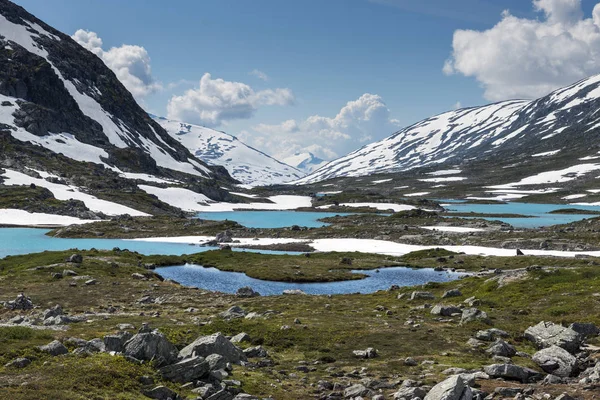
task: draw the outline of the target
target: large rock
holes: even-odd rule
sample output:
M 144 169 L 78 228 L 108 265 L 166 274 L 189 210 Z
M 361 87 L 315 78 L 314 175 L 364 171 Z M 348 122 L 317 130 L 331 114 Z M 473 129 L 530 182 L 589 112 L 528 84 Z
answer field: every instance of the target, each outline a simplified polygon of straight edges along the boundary
M 488 324 L 491 323 L 487 313 L 476 308 L 469 308 L 462 311 L 461 321 L 460 324 L 466 324 L 471 322 L 480 321 Z
M 600 328 L 598 328 L 595 324 L 589 323 L 573 323 L 568 327 L 583 336 L 586 337 L 592 337 L 600 335 Z
M 45 352 L 53 356 L 63 355 L 68 353 L 68 350 L 60 341 L 56 340 L 48 344 L 43 346 L 38 347 L 41 351 Z
M 425 397 L 424 400 L 473 400 L 473 395 L 471 389 L 460 376 L 456 375 L 445 380 L 433 387 Z
M 525 338 L 531 341 L 540 348 L 546 348 L 555 345 L 564 349 L 572 353 L 576 353 L 579 349 L 583 341 L 583 336 L 574 330 L 551 322 L 546 322 L 542 321 L 536 325 L 528 328 L 527 329 L 524 334 Z
M 476 333 L 475 338 L 479 340 L 488 341 L 493 341 L 497 339 L 498 338 L 505 338 L 510 337 L 508 333 L 502 330 L 494 328 L 492 328 L 485 330 L 481 330 Z
M 553 345 L 553 346 L 543 349 L 533 355 L 532 360 L 542 368 L 546 372 L 561 377 L 568 377 L 573 375 L 577 370 L 578 363 L 576 358 L 563 348 Z
M 7 302 L 5 305 L 8 308 L 12 310 L 29 310 L 34 308 L 33 302 L 32 302 L 30 298 L 26 296 L 22 293 L 20 293 L 16 298 L 15 300 Z
M 450 305 L 442 305 L 438 304 L 431 309 L 430 313 L 434 315 L 446 316 L 448 317 L 454 315 L 452 314 L 457 314 L 462 313 L 462 310 L 458 307 Z
M 250 287 L 248 286 L 244 286 L 246 287 L 239 288 L 236 292 L 236 296 L 246 298 L 253 297 L 257 297 L 261 294 L 255 291 Z
M 187 358 L 193 355 L 204 357 L 206 357 L 212 354 L 218 354 L 224 357 L 229 362 L 238 364 L 242 361 L 247 361 L 247 358 L 241 350 L 233 344 L 224 336 L 220 332 L 209 336 L 203 336 L 198 338 L 192 343 L 184 348 L 179 352 L 179 356 L 183 358 Z
M 156 331 L 150 332 L 143 332 L 135 335 L 125 343 L 124 354 L 139 360 L 150 361 L 156 361 L 159 366 L 170 364 L 177 360 L 177 348 L 170 342 L 166 339 L 164 335 Z
M 344 397 L 347 398 L 366 397 L 370 397 L 374 394 L 373 391 L 365 387 L 364 385 L 360 384 L 357 384 L 350 386 L 344 390 Z
M 411 400 L 415 398 L 422 398 L 427 395 L 427 391 L 421 387 L 415 386 L 401 386 L 398 391 L 393 394 L 393 399 L 398 400 Z
M 516 365 L 512 364 L 494 364 L 484 367 L 484 372 L 488 374 L 492 378 L 500 378 L 508 380 L 517 380 L 523 383 L 527 383 L 531 381 L 534 381 L 542 377 L 541 374 L 534 370 Z
M 238 306 L 232 306 L 227 310 L 221 313 L 220 316 L 225 319 L 230 319 L 243 318 L 246 316 L 247 312 L 240 307 Z
M 435 298 L 433 294 L 430 292 L 417 291 L 413 291 L 410 296 L 410 300 L 431 300 Z
M 488 353 L 495 356 L 509 357 L 513 357 L 517 352 L 515 347 L 504 341 L 499 338 L 487 351 Z
M 43 315 L 43 319 L 46 320 L 46 319 L 55 317 L 61 315 L 63 315 L 63 311 L 61 306 L 57 304 L 53 307 L 44 311 Z
M 175 382 L 182 383 L 191 382 L 208 376 L 209 372 L 209 363 L 202 357 L 197 356 L 197 357 L 188 358 L 181 361 L 180 362 L 162 367 L 159 371 L 163 379 Z
M 110 352 L 114 351 L 120 353 L 124 352 L 125 348 L 125 343 L 132 338 L 132 334 L 128 332 L 123 332 L 113 335 L 108 335 L 104 336 L 103 340 L 105 347 L 105 351 Z
M 158 386 L 152 389 L 143 391 L 144 395 L 149 398 L 159 400 L 176 400 L 180 398 L 177 393 L 170 389 L 164 386 Z

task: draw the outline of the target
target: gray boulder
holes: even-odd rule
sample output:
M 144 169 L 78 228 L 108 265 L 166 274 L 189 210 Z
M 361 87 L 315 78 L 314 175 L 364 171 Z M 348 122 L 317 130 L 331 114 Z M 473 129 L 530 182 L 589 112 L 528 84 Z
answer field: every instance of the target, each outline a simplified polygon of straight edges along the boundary
M 360 384 L 356 384 L 346 388 L 344 391 L 344 397 L 347 398 L 366 397 L 370 397 L 374 394 L 373 391 L 365 387 L 364 385 Z
M 43 346 L 38 347 L 41 351 L 45 352 L 53 356 L 57 356 L 67 354 L 68 350 L 60 341 L 56 340 L 48 344 Z
M 10 368 L 23 368 L 27 366 L 31 363 L 31 360 L 27 358 L 17 358 L 5 364 L 5 367 Z
M 261 358 L 268 357 L 268 352 L 261 346 L 257 346 L 255 347 L 251 347 L 243 350 L 243 353 L 248 357 L 253 358 L 257 358 L 257 357 Z
M 176 363 L 162 367 L 159 371 L 163 379 L 175 382 L 182 383 L 191 382 L 208 376 L 209 372 L 209 363 L 202 357 L 196 357 L 188 358 Z
M 247 286 L 245 287 L 239 288 L 236 292 L 236 296 L 245 298 L 256 297 L 260 296 L 260 293 L 254 291 L 251 287 Z
M 15 300 L 7 302 L 5 305 L 8 308 L 12 310 L 29 310 L 34 308 L 33 302 L 32 302 L 30 298 L 26 296 L 22 293 L 20 293 L 16 298 Z
M 476 321 L 480 321 L 488 324 L 491 323 L 487 313 L 476 308 L 469 308 L 462 311 L 462 315 L 460 325 L 470 323 Z
M 442 295 L 442 298 L 447 298 L 463 296 L 460 290 L 456 289 L 452 289 L 447 291 Z
M 196 356 L 206 357 L 212 354 L 218 354 L 224 357 L 227 362 L 238 364 L 242 361 L 247 361 L 246 355 L 237 347 L 233 344 L 224 336 L 220 332 L 209 336 L 204 336 L 197 338 L 193 343 L 183 348 L 179 353 L 180 358 L 188 358 L 195 354 Z
M 459 375 L 455 375 L 434 386 L 424 398 L 424 400 L 473 400 L 473 395 L 471 389 Z
M 170 364 L 177 360 L 177 348 L 170 342 L 166 339 L 164 335 L 156 331 L 139 333 L 138 333 L 125 343 L 124 348 L 124 354 L 139 360 L 150 361 L 156 361 L 159 366 Z
M 414 386 L 402 386 L 398 391 L 393 394 L 393 399 L 398 400 L 413 400 L 414 398 L 418 398 L 423 399 L 427 394 L 427 390 L 420 387 Z
M 228 363 L 223 356 L 222 356 L 218 354 L 211 354 L 204 359 L 208 363 L 210 371 L 213 371 L 223 369 L 223 370 L 230 369 L 231 365 L 228 365 Z
M 227 311 L 221 313 L 220 316 L 225 319 L 229 319 L 244 318 L 247 314 L 245 310 L 238 306 L 233 306 L 226 310 Z
M 410 300 L 431 300 L 435 298 L 433 294 L 429 292 L 417 291 L 413 291 L 410 296 Z
M 83 256 L 80 254 L 72 254 L 66 261 L 70 263 L 76 263 L 78 264 L 82 263 L 83 260 Z
M 531 369 L 512 364 L 495 364 L 484 367 L 484 372 L 492 378 L 500 378 L 508 380 L 517 380 L 526 383 L 542 378 L 542 375 L 536 371 Z
M 132 333 L 126 332 L 122 332 L 114 335 L 106 335 L 103 340 L 105 347 L 105 351 L 110 352 L 115 352 L 120 353 L 124 352 L 125 348 L 125 343 L 133 337 Z
M 364 350 L 354 350 L 353 353 L 356 357 L 361 358 L 368 359 L 377 357 L 378 355 L 377 351 L 373 348 L 368 348 Z
M 50 309 L 45 310 L 43 314 L 43 319 L 46 320 L 46 319 L 55 317 L 61 315 L 63 315 L 63 311 L 61 306 L 60 305 L 56 305 Z
M 434 315 L 446 316 L 448 317 L 453 315 L 454 314 L 458 314 L 462 313 L 462 310 L 458 307 L 450 305 L 440 305 L 438 304 L 431 309 L 430 313 Z
M 243 332 L 232 337 L 230 340 L 233 343 L 251 342 L 251 337 L 247 333 Z
M 475 338 L 479 340 L 488 341 L 493 341 L 497 339 L 498 338 L 505 338 L 510 337 L 508 333 L 502 330 L 494 328 L 492 328 L 485 330 L 481 330 L 476 333 Z
M 228 230 L 217 234 L 215 239 L 217 243 L 232 243 L 233 241 L 232 233 Z
M 566 377 L 573 376 L 577 370 L 578 366 L 578 363 L 576 358 L 563 348 L 553 345 L 553 346 L 543 349 L 533 355 L 532 360 L 542 368 L 546 372 L 561 377 Z
M 161 400 L 176 400 L 180 398 L 176 392 L 171 389 L 164 386 L 158 386 L 154 388 L 149 390 L 144 390 L 142 393 L 147 397 L 152 399 Z
M 589 323 L 573 323 L 568 327 L 583 336 L 586 337 L 592 337 L 600 335 L 600 328 L 598 328 L 595 324 Z
M 546 348 L 555 345 L 564 349 L 573 354 L 578 351 L 583 341 L 583 336 L 574 330 L 551 322 L 546 322 L 542 321 L 536 325 L 528 328 L 527 329 L 524 334 L 525 338 L 531 341 L 539 348 Z
M 495 356 L 508 357 L 513 357 L 517 352 L 514 346 L 511 345 L 503 340 L 499 339 L 485 352 Z

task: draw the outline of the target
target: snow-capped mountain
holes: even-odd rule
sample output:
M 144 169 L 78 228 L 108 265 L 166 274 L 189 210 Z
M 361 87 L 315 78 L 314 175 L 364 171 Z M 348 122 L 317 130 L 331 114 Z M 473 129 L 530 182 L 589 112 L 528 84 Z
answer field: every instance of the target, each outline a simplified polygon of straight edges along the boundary
M 417 168 L 468 163 L 485 159 L 495 159 L 498 164 L 515 161 L 515 157 L 529 157 L 539 154 L 560 157 L 562 164 L 571 160 L 575 165 L 579 156 L 594 156 L 600 143 L 600 75 L 596 75 L 533 101 L 512 100 L 479 107 L 466 108 L 448 112 L 426 119 L 403 129 L 383 140 L 369 144 L 343 157 L 333 161 L 297 182 L 301 184 L 312 183 L 332 178 L 368 175 L 376 173 L 391 173 L 405 171 Z
M 309 174 L 317 170 L 323 166 L 328 163 L 328 162 L 315 156 L 315 155 L 310 152 L 296 152 L 294 155 L 287 157 L 282 161 L 289 165 L 290 165 L 303 172 L 306 174 Z
M 0 126 L 13 140 L 44 148 L 77 161 L 99 164 L 116 171 L 163 175 L 182 174 L 211 179 L 223 172 L 210 169 L 193 155 L 148 116 L 103 61 L 66 35 L 49 26 L 20 7 L 6 0 L 0 0 Z
M 244 184 L 256 186 L 278 184 L 296 180 L 306 175 L 293 167 L 277 160 L 260 151 L 253 148 L 240 141 L 234 136 L 218 131 L 204 127 L 167 119 L 160 117 L 152 116 L 154 120 L 162 126 L 169 134 L 180 142 L 198 158 L 210 165 L 219 165 L 226 168 L 230 175 Z

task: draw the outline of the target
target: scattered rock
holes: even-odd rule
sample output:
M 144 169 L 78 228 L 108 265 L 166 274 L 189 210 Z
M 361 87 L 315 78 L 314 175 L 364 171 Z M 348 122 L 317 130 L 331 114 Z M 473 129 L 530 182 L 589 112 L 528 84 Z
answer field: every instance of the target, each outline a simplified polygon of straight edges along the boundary
M 442 298 L 447 298 L 463 296 L 460 290 L 456 289 L 452 289 L 447 291 L 442 295 Z
M 97 280 L 93 279 L 88 279 L 90 280 L 86 280 L 85 283 L 86 286 L 96 285 L 97 284 Z
M 377 351 L 373 348 L 368 348 L 365 350 L 354 350 L 353 353 L 356 357 L 361 358 L 368 359 L 377 357 L 378 355 Z
M 261 346 L 257 346 L 255 347 L 251 347 L 243 350 L 243 353 L 248 357 L 253 358 L 262 357 L 260 358 L 268 357 L 268 352 Z
M 578 363 L 576 358 L 563 348 L 554 345 L 539 351 L 533 355 L 532 360 L 542 368 L 546 372 L 561 377 L 567 377 L 571 376 L 576 372 Z
M 80 264 L 83 262 L 83 257 L 82 255 L 77 253 L 78 254 L 73 254 L 69 257 L 67 258 L 66 262 Z
M 493 378 L 500 378 L 510 380 L 518 380 L 524 383 L 528 383 L 533 380 L 538 380 L 536 379 L 541 378 L 541 374 L 534 370 L 512 364 L 494 364 L 484 367 L 484 372 Z
M 30 298 L 26 296 L 22 293 L 20 293 L 16 298 L 15 300 L 7 302 L 4 306 L 12 310 L 29 310 L 34 308 L 33 302 L 32 302 Z
M 600 328 L 599 328 L 595 325 L 591 323 L 574 323 L 569 326 L 569 328 L 576 332 L 585 337 L 592 337 L 600 335 Z
M 364 385 L 360 384 L 356 384 L 349 387 L 344 390 L 344 398 L 368 397 L 370 397 L 374 394 L 373 391 L 365 387 Z
M 258 297 L 260 294 L 252 289 L 251 287 L 247 286 L 245 287 L 239 288 L 236 292 L 236 296 L 244 298 Z
M 10 368 L 23 368 L 27 366 L 31 363 L 31 360 L 27 358 L 17 358 L 5 364 L 5 367 Z
M 230 319 L 243 318 L 246 316 L 247 312 L 240 307 L 238 306 L 232 306 L 226 311 L 221 313 L 220 315 L 222 318 L 230 320 Z
M 398 400 L 412 400 L 416 398 L 423 399 L 427 395 L 427 391 L 423 388 L 414 386 L 405 386 L 403 382 L 402 387 L 398 391 L 393 394 L 393 399 Z
M 131 276 L 134 279 L 138 280 L 142 280 L 146 279 L 146 276 L 142 275 L 144 274 L 136 273 L 132 273 Z
M 147 397 L 152 399 L 161 400 L 175 400 L 179 399 L 178 394 L 171 389 L 164 386 L 158 386 L 149 390 L 144 390 L 142 393 Z
M 187 358 L 177 363 L 165 366 L 160 369 L 159 372 L 164 379 L 171 381 L 180 383 L 191 382 L 203 378 L 209 374 L 209 364 L 203 357 L 195 356 L 197 357 Z
M 495 356 L 507 357 L 511 357 L 515 356 L 517 352 L 514 346 L 500 339 L 499 339 L 485 352 Z
M 45 310 L 43 314 L 43 318 L 44 320 L 58 316 L 63 315 L 63 311 L 61 306 L 60 305 L 56 305 L 50 309 Z
M 139 360 L 150 361 L 155 361 L 159 367 L 160 366 L 170 364 L 177 360 L 177 348 L 170 342 L 166 339 L 164 335 L 156 331 L 147 332 L 143 331 L 135 335 L 125 343 L 124 354 Z
M 440 305 L 438 304 L 431 309 L 430 313 L 434 315 L 446 316 L 448 317 L 453 315 L 454 314 L 458 314 L 463 313 L 461 309 L 455 306 L 449 305 Z
M 476 308 L 469 308 L 462 311 L 462 315 L 460 325 L 465 324 L 476 321 L 480 321 L 488 324 L 491 323 L 487 313 Z
M 505 338 L 510 337 L 508 333 L 502 330 L 494 328 L 492 328 L 485 330 L 481 330 L 476 333 L 475 338 L 479 340 L 488 341 L 493 341 L 497 339 L 498 338 Z
M 230 340 L 233 343 L 251 342 L 251 337 L 247 333 L 243 332 L 232 337 Z
M 124 352 L 125 348 L 125 343 L 132 338 L 132 334 L 128 332 L 125 332 L 113 335 L 108 335 L 104 336 L 103 340 L 105 347 L 105 351 L 110 352 L 112 351 L 120 353 Z
M 472 400 L 473 397 L 471 389 L 459 375 L 455 375 L 434 386 L 424 398 L 424 400 Z
M 38 347 L 40 351 L 46 352 L 47 353 L 53 356 L 57 356 L 67 354 L 68 350 L 60 341 L 56 340 L 48 344 L 43 346 Z
M 567 328 L 557 324 L 542 321 L 536 325 L 528 328 L 525 332 L 525 338 L 531 341 L 540 348 L 545 348 L 555 345 L 564 349 L 573 354 L 577 352 L 583 340 L 583 336 L 571 328 Z
M 247 359 L 246 355 L 238 348 L 234 345 L 224 336 L 220 332 L 209 336 L 202 336 L 198 338 L 192 343 L 184 348 L 179 352 L 179 356 L 183 358 L 191 357 L 194 354 L 199 356 L 206 357 L 212 354 L 218 354 L 224 357 L 229 362 L 236 364 L 238 364 L 242 361 L 246 361 Z
M 305 295 L 307 294 L 303 291 L 299 289 L 290 289 L 286 290 L 283 290 L 282 294 L 285 295 Z
M 413 291 L 410 296 L 409 300 L 431 300 L 435 298 L 433 294 L 429 292 L 417 291 Z

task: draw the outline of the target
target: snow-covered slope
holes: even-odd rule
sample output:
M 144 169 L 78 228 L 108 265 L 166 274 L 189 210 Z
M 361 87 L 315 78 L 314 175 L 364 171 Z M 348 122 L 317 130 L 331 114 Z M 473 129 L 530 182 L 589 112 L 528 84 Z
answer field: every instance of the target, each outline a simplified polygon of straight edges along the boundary
M 262 152 L 243 143 L 234 136 L 208 128 L 154 116 L 154 120 L 160 124 L 170 135 L 176 139 L 192 152 L 195 156 L 210 165 L 219 165 L 225 167 L 231 176 L 245 184 L 252 185 L 267 185 L 283 183 L 299 179 L 305 175 L 301 171 L 275 159 Z
M 590 149 L 596 147 L 600 130 L 600 74 L 581 81 L 533 101 L 507 101 L 479 107 L 461 109 L 444 113 L 422 121 L 401 130 L 381 141 L 370 144 L 330 163 L 297 182 L 301 184 L 316 182 L 336 177 L 368 175 L 375 173 L 390 173 L 443 164 L 456 164 L 495 158 L 501 163 L 515 156 L 530 156 L 561 157 L 562 161 L 570 156 L 577 165 L 577 157 L 586 156 Z
M 289 165 L 290 165 L 303 172 L 306 174 L 309 174 L 317 170 L 328 163 L 328 162 L 315 156 L 315 155 L 310 152 L 296 152 L 294 155 L 287 157 L 282 161 Z
M 130 172 L 158 174 L 169 174 L 168 170 L 204 178 L 214 178 L 212 170 L 191 154 L 177 141 L 172 138 L 142 110 L 110 69 L 96 56 L 78 44 L 68 36 L 47 25 L 20 7 L 6 0 L 0 0 L 0 106 L 0 128 L 10 134 L 16 140 L 45 148 L 78 161 L 87 161 Z

